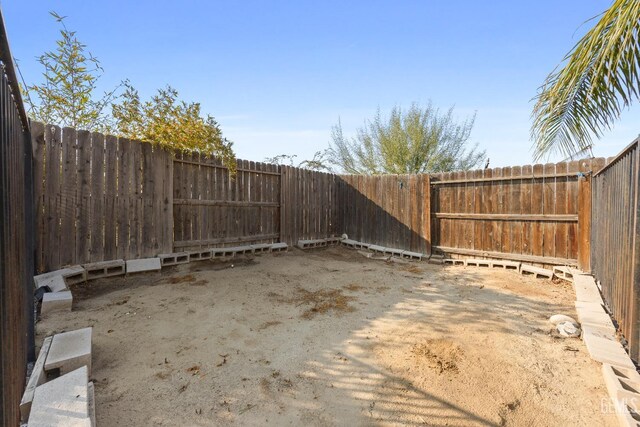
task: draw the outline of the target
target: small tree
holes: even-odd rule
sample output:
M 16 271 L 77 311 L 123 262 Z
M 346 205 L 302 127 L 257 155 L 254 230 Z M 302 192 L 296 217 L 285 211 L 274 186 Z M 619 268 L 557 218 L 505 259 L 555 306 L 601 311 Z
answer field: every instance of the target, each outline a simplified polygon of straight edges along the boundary
M 328 159 L 329 149 L 317 151 L 312 159 L 299 162 L 296 166 L 295 161 L 296 155 L 281 154 L 273 157 L 268 157 L 264 160 L 266 163 L 291 166 L 313 170 L 331 172 L 331 168 L 328 164 Z
M 64 22 L 65 17 L 60 16 L 54 12 L 49 13 L 61 24 L 60 39 L 56 41 L 56 49 L 45 53 L 38 57 L 38 61 L 44 68 L 43 74 L 44 81 L 40 84 L 36 84 L 26 87 L 27 92 L 25 97 L 29 108 L 29 113 L 32 118 L 43 122 L 93 131 L 101 131 L 105 132 L 109 130 L 109 116 L 106 112 L 106 108 L 115 99 L 119 86 L 97 98 L 96 93 L 97 82 L 102 75 L 103 70 L 98 59 L 86 50 L 86 46 L 77 39 L 75 31 L 68 30 Z
M 221 158 L 226 166 L 233 172 L 236 166 L 232 143 L 222 136 L 222 132 L 219 125 L 212 116 L 201 117 L 201 105 L 195 102 L 189 103 L 178 100 L 178 92 L 170 86 L 160 90 L 148 101 L 141 101 L 138 91 L 128 82 L 124 82 L 125 90 L 121 97 L 120 103 L 113 105 L 112 110 L 116 132 L 120 135 L 132 139 L 147 141 L 154 144 L 179 150 L 196 151 L 209 155 L 214 155 Z
M 392 109 L 388 121 L 383 121 L 379 110 L 372 121 L 367 121 L 364 127 L 358 129 L 355 138 L 345 139 L 340 121 L 332 128 L 329 155 L 330 161 L 345 172 L 355 174 L 406 174 L 429 173 L 456 170 L 467 170 L 481 165 L 486 156 L 484 151 L 477 151 L 477 144 L 468 149 L 469 138 L 476 116 L 459 123 L 453 119 L 453 107 L 443 114 L 430 104 L 423 108 L 414 103 L 405 113 L 398 107 Z

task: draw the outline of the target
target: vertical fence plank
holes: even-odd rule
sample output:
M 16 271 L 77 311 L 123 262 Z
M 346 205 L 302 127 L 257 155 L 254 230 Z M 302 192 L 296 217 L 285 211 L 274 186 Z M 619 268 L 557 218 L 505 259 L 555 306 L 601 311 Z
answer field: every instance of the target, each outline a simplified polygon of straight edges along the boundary
M 76 220 L 78 219 L 76 194 L 78 173 L 76 160 L 77 152 L 77 148 L 76 129 L 65 127 L 62 131 L 62 164 L 61 187 L 59 191 L 59 200 L 57 204 L 56 222 L 60 221 L 61 225 L 56 228 L 53 238 L 60 253 L 60 260 L 56 268 L 67 265 L 73 264 L 77 245 L 76 233 L 78 230 L 76 226 Z
M 77 132 L 77 163 L 76 200 L 75 231 L 76 232 L 75 257 L 69 263 L 85 263 L 89 261 L 90 243 L 90 233 L 89 229 L 90 219 L 91 168 L 91 153 L 92 149 L 90 132 L 81 130 Z
M 105 205 L 104 218 L 104 260 L 112 260 L 117 258 L 117 213 L 118 177 L 118 142 L 116 137 L 108 134 L 105 139 L 105 179 L 104 190 L 105 194 L 104 201 Z
M 105 135 L 98 133 L 92 133 L 91 138 L 92 142 L 91 159 L 91 180 L 90 201 L 89 228 L 90 238 L 89 261 L 95 262 L 104 260 L 104 252 L 105 194 L 105 171 L 104 167 L 105 153 Z

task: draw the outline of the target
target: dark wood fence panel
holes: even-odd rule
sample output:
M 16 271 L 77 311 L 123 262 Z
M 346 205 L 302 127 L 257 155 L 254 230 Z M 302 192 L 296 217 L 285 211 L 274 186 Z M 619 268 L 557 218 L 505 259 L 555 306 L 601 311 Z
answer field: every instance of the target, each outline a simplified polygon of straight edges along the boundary
M 430 220 L 429 175 L 392 175 L 370 176 L 345 175 L 337 177 L 337 184 L 340 218 L 339 228 L 352 239 L 382 246 L 430 254 L 431 240 L 429 224 Z
M 229 246 L 241 243 L 270 243 L 278 241 L 280 234 L 280 171 L 278 166 L 242 160 L 237 160 L 237 173 L 235 177 L 230 176 L 229 171 L 218 159 L 206 157 L 197 153 L 178 153 L 173 162 L 173 227 L 175 240 L 174 245 L 175 250 L 190 250 L 218 246 Z
M 595 276 L 600 282 L 605 300 L 625 337 L 628 341 L 631 357 L 637 361 L 640 355 L 639 321 L 640 285 L 640 197 L 640 138 L 625 149 L 598 173 L 593 176 L 592 185 L 591 267 Z
M 32 153 L 29 134 L 29 125 L 21 99 L 11 55 L 7 42 L 2 17 L 0 12 L 0 131 L 0 406 L 0 424 L 7 426 L 19 426 L 19 406 L 25 383 L 27 363 L 34 360 L 33 315 L 34 230 L 33 223 L 33 186 Z
M 287 166 L 280 166 L 282 183 L 280 196 L 282 207 L 281 211 L 280 224 L 281 233 L 280 240 L 291 245 L 295 244 L 301 239 L 315 239 L 336 236 L 341 233 L 338 221 L 338 212 L 339 202 L 336 187 L 337 178 L 335 175 Z
M 577 265 L 579 258 L 588 258 L 588 242 L 584 243 L 584 234 L 588 227 L 578 227 L 581 214 L 588 222 L 588 209 L 580 209 L 590 198 L 589 172 L 600 170 L 604 163 L 604 159 L 589 159 L 575 162 L 433 174 L 431 183 L 432 231 L 434 247 L 444 252 L 466 256 L 496 257 L 545 264 Z M 579 251 L 579 240 L 583 245 L 584 251 Z
M 172 229 L 172 153 L 147 143 L 66 128 L 33 122 L 31 140 L 34 156 L 36 219 L 38 242 L 36 254 L 38 272 L 46 272 L 70 265 L 116 259 L 135 259 L 171 251 L 173 240 Z

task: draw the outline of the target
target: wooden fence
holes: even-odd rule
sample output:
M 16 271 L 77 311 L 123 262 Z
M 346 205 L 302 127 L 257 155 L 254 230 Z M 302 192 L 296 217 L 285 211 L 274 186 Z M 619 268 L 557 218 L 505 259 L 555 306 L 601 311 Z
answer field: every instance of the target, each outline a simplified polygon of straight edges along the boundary
M 431 207 L 432 211 L 432 242 L 435 248 L 444 252 L 468 256 L 496 257 L 549 265 L 579 265 L 584 269 L 589 270 L 589 259 L 590 173 L 597 171 L 606 163 L 604 158 L 541 165 L 510 167 L 436 174 L 432 175 Z
M 37 268 L 39 272 L 54 270 L 62 266 L 107 260 L 140 258 L 172 251 L 171 190 L 172 153 L 149 144 L 110 136 L 32 122 L 32 142 L 34 153 L 35 192 L 37 236 Z
M 0 424 L 7 426 L 18 426 L 20 420 L 19 405 L 25 385 L 27 363 L 34 360 L 33 313 L 33 258 L 34 240 L 32 223 L 33 219 L 33 193 L 32 166 L 28 120 L 22 103 L 1 13 L 0 14 L 0 135 L 0 409 Z
M 640 139 L 637 139 L 593 177 L 593 192 L 591 246 L 591 257 L 592 271 L 600 282 L 605 300 L 625 337 L 628 341 L 631 357 L 637 361 L 640 355 L 640 312 L 640 171 Z
M 339 177 L 338 184 L 340 229 L 352 239 L 368 243 L 429 254 L 431 253 L 429 188 L 430 180 L 428 175 L 388 175 L 376 176 L 347 175 Z

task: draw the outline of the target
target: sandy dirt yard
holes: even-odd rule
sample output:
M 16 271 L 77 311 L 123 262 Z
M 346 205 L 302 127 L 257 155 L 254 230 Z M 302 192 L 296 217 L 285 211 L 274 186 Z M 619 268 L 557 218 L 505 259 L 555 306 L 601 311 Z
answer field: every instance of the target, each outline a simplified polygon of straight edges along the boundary
M 617 426 L 615 415 L 606 411 L 608 400 L 599 364 L 591 360 L 581 340 L 559 338 L 549 330 L 548 317 L 559 312 L 575 316 L 571 284 L 529 278 L 507 271 L 373 260 L 341 247 L 305 252 L 297 250 L 281 255 L 265 255 L 228 263 L 200 262 L 164 270 L 160 273 L 92 282 L 74 289 L 74 312 L 54 314 L 37 324 L 38 342 L 46 335 L 88 326 L 93 326 L 93 369 L 99 426 L 147 426 L 272 425 L 319 426 L 410 425 L 457 426 L 480 425 Z

